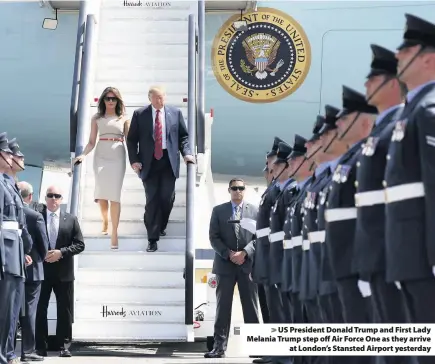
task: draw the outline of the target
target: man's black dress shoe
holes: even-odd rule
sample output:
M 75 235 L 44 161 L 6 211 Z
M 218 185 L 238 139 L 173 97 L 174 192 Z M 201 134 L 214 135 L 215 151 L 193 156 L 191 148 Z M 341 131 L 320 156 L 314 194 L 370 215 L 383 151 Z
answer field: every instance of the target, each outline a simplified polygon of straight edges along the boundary
M 166 236 L 166 232 L 167 231 L 163 230 L 160 232 L 160 236 Z
M 22 362 L 39 361 L 43 361 L 44 359 L 44 357 L 39 355 L 35 352 L 36 353 L 27 354 L 23 354 L 25 355 L 21 356 L 21 360 Z
M 36 354 L 39 356 L 43 357 L 47 357 L 48 355 L 46 350 L 36 350 Z
M 157 242 L 155 241 L 150 241 L 148 245 L 147 252 L 153 252 L 157 251 L 158 247 L 157 246 Z
M 60 355 L 58 356 L 63 357 L 70 357 L 72 356 L 71 353 L 68 349 L 63 349 L 60 351 Z
M 211 358 L 215 359 L 220 358 L 224 358 L 225 356 L 225 352 L 223 350 L 213 349 L 213 350 L 209 352 L 204 355 L 205 358 Z

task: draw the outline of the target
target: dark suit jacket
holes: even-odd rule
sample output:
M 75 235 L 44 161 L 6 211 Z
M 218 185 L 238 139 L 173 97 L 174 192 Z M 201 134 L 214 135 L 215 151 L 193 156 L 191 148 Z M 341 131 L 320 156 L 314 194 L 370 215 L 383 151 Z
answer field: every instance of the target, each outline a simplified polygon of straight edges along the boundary
M 33 242 L 32 249 L 30 253 L 33 263 L 26 268 L 27 277 L 27 281 L 40 281 L 44 280 L 44 274 L 43 263 L 48 251 L 48 241 L 46 224 L 42 214 L 26 206 L 25 205 L 24 210 L 26 220 L 27 228 L 31 237 Z
M 50 263 L 44 262 L 44 272 L 45 280 L 67 282 L 74 281 L 74 261 L 73 256 L 78 254 L 84 251 L 85 247 L 83 236 L 78 221 L 76 217 L 65 212 L 60 212 L 58 236 L 56 243 L 56 249 L 60 250 L 62 254 L 62 258 L 58 261 L 54 263 Z M 46 225 L 47 217 L 47 209 L 44 209 L 43 217 Z
M 241 238 L 237 243 L 235 232 L 235 224 L 230 224 L 226 222 L 233 217 L 233 208 L 231 202 L 228 202 L 214 207 L 210 222 L 209 233 L 209 237 L 211 245 L 215 251 L 215 255 L 212 272 L 215 274 L 233 274 L 236 270 L 241 268 L 247 274 L 251 273 L 252 267 L 252 263 L 255 251 L 255 241 L 253 241 L 253 234 L 244 229 L 240 228 Z M 229 255 L 231 251 L 240 251 L 245 250 L 247 254 L 245 262 L 239 267 L 230 260 Z M 258 210 L 257 207 L 245 201 L 243 206 L 242 217 L 256 219 Z
M 141 178 L 144 181 L 147 177 L 153 160 L 154 148 L 154 133 L 152 113 L 152 105 L 136 110 L 133 114 L 129 131 L 127 138 L 127 146 L 130 164 L 137 163 L 142 163 Z M 192 154 L 188 141 L 188 134 L 182 113 L 178 108 L 165 105 L 165 118 L 167 149 L 168 155 L 175 178 L 179 178 L 180 158 L 179 152 L 184 156 Z

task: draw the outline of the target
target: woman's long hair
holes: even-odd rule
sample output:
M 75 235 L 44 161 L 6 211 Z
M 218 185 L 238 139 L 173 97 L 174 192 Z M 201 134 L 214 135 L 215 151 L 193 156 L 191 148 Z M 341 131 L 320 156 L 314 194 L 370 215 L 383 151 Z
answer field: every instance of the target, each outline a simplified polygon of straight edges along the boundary
M 115 108 L 115 112 L 118 117 L 124 116 L 125 112 L 125 106 L 120 92 L 117 88 L 111 87 L 107 87 L 102 93 L 99 99 L 98 104 L 98 115 L 103 118 L 106 112 L 106 106 L 104 100 L 104 99 L 108 93 L 112 93 L 116 96 L 117 100 L 117 103 Z

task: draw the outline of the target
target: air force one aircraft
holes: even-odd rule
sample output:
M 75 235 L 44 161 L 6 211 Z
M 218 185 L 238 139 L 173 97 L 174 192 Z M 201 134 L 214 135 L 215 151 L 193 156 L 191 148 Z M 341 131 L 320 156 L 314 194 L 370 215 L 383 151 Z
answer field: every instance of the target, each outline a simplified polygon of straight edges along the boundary
M 361 91 L 371 58 L 370 44 L 375 43 L 394 50 L 400 42 L 405 23 L 404 13 L 411 13 L 435 22 L 435 6 L 433 2 L 404 1 L 206 1 L 205 41 L 206 45 L 205 90 L 206 111 L 214 109 L 212 133 L 212 168 L 214 173 L 252 175 L 260 174 L 265 153 L 269 149 L 273 136 L 278 135 L 291 143 L 294 133 L 308 135 L 317 114 L 321 113 L 325 104 L 340 106 L 340 92 L 343 84 Z M 36 2 L 4 2 L 0 4 L 0 41 L 2 45 L 0 56 L 1 83 L 0 94 L 2 108 L 1 129 L 18 138 L 29 166 L 41 167 L 46 160 L 69 161 L 69 114 L 76 45 L 79 1 L 40 1 Z M 176 1 L 168 2 L 128 2 L 109 0 L 116 5 L 124 4 L 125 20 L 134 21 L 140 12 L 149 12 L 150 19 L 162 21 L 157 30 L 138 26 L 136 32 L 125 34 L 115 22 L 113 29 L 100 29 L 100 43 L 111 41 L 114 49 L 103 51 L 114 56 L 113 61 L 94 65 L 105 68 L 104 77 L 95 81 L 93 97 L 97 97 L 106 85 L 117 86 L 125 96 L 129 111 L 147 103 L 146 94 L 150 84 L 166 84 L 168 91 L 168 101 L 186 109 L 183 100 L 187 95 L 187 34 L 176 25 L 176 20 L 187 15 L 186 9 L 197 7 L 195 2 Z M 116 64 L 115 52 L 123 52 L 126 43 L 136 43 L 138 49 L 128 64 Z M 146 50 L 153 48 L 155 44 L 166 45 L 167 56 L 159 62 L 153 62 Z M 128 68 L 148 74 L 146 82 L 136 83 Z M 41 27 L 45 18 L 52 18 L 56 28 Z M 244 24 L 249 28 L 242 35 L 238 28 Z M 168 71 L 158 76 L 152 76 L 162 70 Z

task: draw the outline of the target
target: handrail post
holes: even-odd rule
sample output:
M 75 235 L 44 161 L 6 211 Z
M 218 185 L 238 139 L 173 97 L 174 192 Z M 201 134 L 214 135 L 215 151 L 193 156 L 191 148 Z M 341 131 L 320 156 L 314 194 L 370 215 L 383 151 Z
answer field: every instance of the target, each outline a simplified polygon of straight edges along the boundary
M 194 305 L 193 301 L 194 287 L 194 251 L 195 247 L 194 242 L 194 207 L 195 203 L 194 199 L 194 195 L 196 183 L 196 168 L 194 164 L 188 164 L 187 169 L 186 198 L 187 202 L 186 207 L 186 241 L 185 264 L 185 323 L 186 327 L 191 326 L 193 329 L 193 323 Z M 195 16 L 190 13 L 188 27 L 188 120 L 189 144 L 194 154 L 196 125 L 196 71 L 196 43 Z
M 89 8 L 89 1 L 82 1 L 80 4 L 76 43 L 76 49 L 73 76 L 71 97 L 70 110 L 70 152 L 74 154 L 76 143 L 77 123 L 78 101 L 80 78 L 83 48 L 85 30 L 86 26 L 86 18 L 88 14 Z
M 198 96 L 198 104 L 197 127 L 197 153 L 205 153 L 205 0 L 199 0 L 198 3 Z
M 76 138 L 75 155 L 79 155 L 83 152 L 85 139 L 86 135 L 85 134 L 86 129 L 85 125 L 89 122 L 89 109 L 91 97 L 91 80 L 92 72 L 93 46 L 95 31 L 95 17 L 90 13 L 86 18 L 86 29 L 84 38 L 82 66 L 80 72 L 80 89 L 78 101 L 77 129 Z M 74 167 L 72 183 L 70 211 L 71 214 L 77 217 L 80 197 L 80 186 L 82 163 Z

